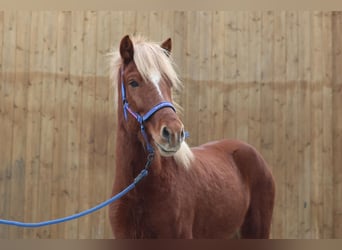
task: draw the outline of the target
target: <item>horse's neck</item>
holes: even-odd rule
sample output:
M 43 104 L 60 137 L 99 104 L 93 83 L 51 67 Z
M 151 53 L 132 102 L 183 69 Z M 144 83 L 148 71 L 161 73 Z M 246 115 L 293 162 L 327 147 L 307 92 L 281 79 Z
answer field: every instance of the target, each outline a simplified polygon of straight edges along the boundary
M 123 170 L 125 175 L 129 175 L 126 177 L 131 177 L 132 174 L 142 168 L 142 163 L 134 159 L 142 158 L 144 151 L 140 142 L 139 142 L 137 137 L 133 135 L 126 131 L 123 127 L 119 125 L 117 134 L 116 149 L 116 161 L 118 170 Z M 132 169 L 133 166 L 136 169 Z M 120 177 L 125 177 L 124 175 Z
M 147 156 L 148 154 L 141 143 L 136 135 L 131 133 L 124 129 L 125 121 L 121 121 L 123 122 L 119 122 L 116 145 L 116 180 L 124 185 L 130 184 L 133 180 L 144 168 L 147 161 Z M 157 155 L 153 161 L 151 168 L 156 169 L 161 158 Z

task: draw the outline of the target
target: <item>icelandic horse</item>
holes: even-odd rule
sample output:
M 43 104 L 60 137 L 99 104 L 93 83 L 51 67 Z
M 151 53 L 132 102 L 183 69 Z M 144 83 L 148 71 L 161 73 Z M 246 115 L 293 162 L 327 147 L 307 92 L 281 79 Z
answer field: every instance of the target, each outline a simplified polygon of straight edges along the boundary
M 141 37 L 132 37 L 126 36 L 121 39 L 119 50 L 113 53 L 111 67 L 114 84 L 117 84 L 117 104 L 116 161 L 115 177 L 112 193 L 116 194 L 130 184 L 145 166 L 152 151 L 154 158 L 149 160 L 149 174 L 128 194 L 110 205 L 109 216 L 111 226 L 115 238 L 233 238 L 269 238 L 275 195 L 275 183 L 269 168 L 261 155 L 249 144 L 236 140 L 222 140 L 210 142 L 199 146 L 190 148 L 185 141 L 184 125 L 175 111 L 172 98 L 172 88 L 181 88 L 181 83 L 174 68 L 174 63 L 171 56 L 171 38 L 160 44 L 147 41 Z

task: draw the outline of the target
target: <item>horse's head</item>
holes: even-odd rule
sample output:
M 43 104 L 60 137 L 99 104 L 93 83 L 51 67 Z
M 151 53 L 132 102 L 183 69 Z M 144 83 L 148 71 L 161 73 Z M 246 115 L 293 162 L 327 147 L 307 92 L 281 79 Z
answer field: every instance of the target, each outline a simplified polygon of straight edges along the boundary
M 120 72 L 121 83 L 123 86 L 127 101 L 131 112 L 144 116 L 159 103 L 167 102 L 172 103 L 172 86 L 179 84 L 179 80 L 174 70 L 170 56 L 171 46 L 171 39 L 168 39 L 160 45 L 159 44 L 136 41 L 132 41 L 128 35 L 121 40 L 120 47 L 121 64 Z M 185 137 L 183 124 L 172 107 L 166 106 L 156 112 L 144 122 L 150 142 L 153 145 L 157 148 L 162 156 L 172 156 L 180 149 Z M 145 143 L 142 135 L 138 132 L 140 129 L 139 125 L 135 119 L 134 116 L 129 116 L 127 120 L 129 128 L 135 130 L 142 142 Z

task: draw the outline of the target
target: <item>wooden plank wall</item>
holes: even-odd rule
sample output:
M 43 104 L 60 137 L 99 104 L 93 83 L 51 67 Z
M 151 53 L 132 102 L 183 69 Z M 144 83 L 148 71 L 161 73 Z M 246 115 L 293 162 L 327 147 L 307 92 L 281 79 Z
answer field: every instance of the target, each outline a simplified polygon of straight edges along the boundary
M 171 36 L 173 40 L 173 53 L 185 90 L 174 97 L 183 107 L 182 118 L 191 135 L 189 144 L 194 145 L 222 138 L 239 138 L 255 146 L 270 164 L 276 180 L 277 193 L 272 230 L 272 238 L 342 238 L 342 157 L 342 75 L 342 16 L 341 12 L 274 11 L 262 12 L 235 12 L 209 11 L 195 12 L 169 11 L 153 12 L 67 11 L 59 12 L 1 11 L 0 16 L 0 218 L 28 221 L 38 221 L 60 217 L 84 210 L 108 198 L 111 192 L 115 163 L 115 116 L 114 93 L 109 77 L 108 53 L 125 34 L 142 34 L 154 41 L 161 41 Z M 96 213 L 72 222 L 36 229 L 23 229 L 0 226 L 0 238 L 112 238 L 106 208 Z

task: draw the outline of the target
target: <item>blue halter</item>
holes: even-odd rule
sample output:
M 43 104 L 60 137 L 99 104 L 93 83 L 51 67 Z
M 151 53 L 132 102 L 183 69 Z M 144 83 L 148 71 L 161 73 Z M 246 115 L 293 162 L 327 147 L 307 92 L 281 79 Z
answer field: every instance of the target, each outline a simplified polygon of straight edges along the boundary
M 123 107 L 124 117 L 127 122 L 127 111 L 137 120 L 140 125 L 141 132 L 146 143 L 146 147 L 149 154 L 154 153 L 154 150 L 152 146 L 149 142 L 145 131 L 144 122 L 148 120 L 154 114 L 161 109 L 166 108 L 170 108 L 175 112 L 177 111 L 176 110 L 172 103 L 168 102 L 161 102 L 150 109 L 146 114 L 142 115 L 132 110 L 129 106 L 128 100 L 127 99 L 126 92 L 124 84 L 123 74 L 124 72 L 123 67 L 121 67 L 121 92 L 123 104 Z

